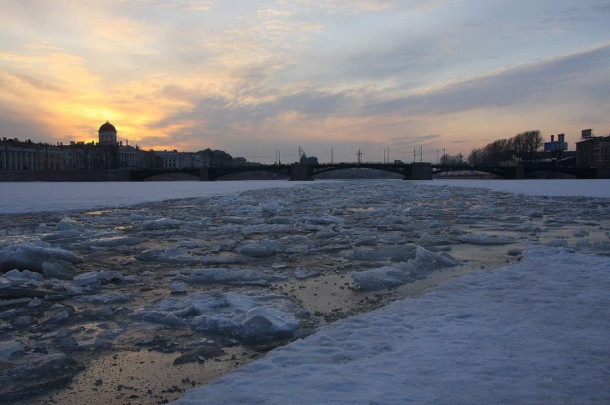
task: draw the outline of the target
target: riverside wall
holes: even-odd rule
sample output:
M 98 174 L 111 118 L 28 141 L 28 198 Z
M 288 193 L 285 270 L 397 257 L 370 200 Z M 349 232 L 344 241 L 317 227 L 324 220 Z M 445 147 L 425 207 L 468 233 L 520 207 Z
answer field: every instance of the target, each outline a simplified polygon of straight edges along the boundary
M 85 182 L 108 181 L 129 181 L 129 170 L 123 169 L 117 169 L 113 170 L 64 171 L 0 171 L 0 182 L 20 182 L 39 181 L 62 182 Z
M 597 177 L 597 178 L 602 179 L 610 179 L 610 167 L 604 167 L 602 168 L 598 168 Z

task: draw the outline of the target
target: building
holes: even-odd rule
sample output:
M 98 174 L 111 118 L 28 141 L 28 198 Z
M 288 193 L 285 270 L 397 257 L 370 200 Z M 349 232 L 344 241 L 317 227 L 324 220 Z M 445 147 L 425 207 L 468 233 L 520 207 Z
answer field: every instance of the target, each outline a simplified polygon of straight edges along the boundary
M 43 143 L 35 143 L 30 140 L 24 141 L 20 141 L 16 139 L 1 138 L 0 143 L 0 170 L 21 171 L 31 171 L 46 170 L 55 171 L 64 170 L 64 154 L 60 146 Z
M 209 165 L 201 154 L 193 152 L 179 152 L 176 150 L 169 151 L 166 150 L 162 151 L 155 151 L 154 154 L 161 159 L 163 168 L 172 169 L 180 169 L 201 168 Z
M 594 168 L 605 167 L 610 167 L 610 135 L 602 136 L 598 137 L 593 135 L 592 129 L 582 130 L 581 141 L 576 143 L 576 165 L 580 167 L 590 167 Z
M 555 135 L 551 135 L 551 138 L 550 142 L 545 142 L 543 152 L 537 155 L 538 163 L 545 164 L 553 163 L 557 166 L 575 166 L 575 151 L 569 152 L 568 149 L 568 145 L 565 141 L 565 134 L 557 134 L 557 140 L 555 140 Z
M 0 139 L 0 170 L 9 171 L 78 171 L 120 169 L 146 169 L 167 168 L 184 169 L 208 167 L 212 166 L 217 167 L 234 166 L 233 158 L 224 151 L 206 149 L 198 152 L 180 152 L 176 150 L 157 152 L 152 150 L 146 151 L 118 140 L 118 131 L 114 125 L 107 121 L 98 128 L 98 142 L 81 142 L 71 141 L 67 146 L 60 143 L 55 145 L 4 138 Z
M 118 147 L 110 145 L 101 146 L 92 141 L 88 143 L 71 141 L 70 144 L 62 147 L 64 152 L 65 166 L 67 170 L 104 170 L 117 168 L 117 155 Z
M 555 135 L 551 135 L 551 141 L 549 142 L 545 142 L 544 145 L 544 151 L 547 152 L 565 151 L 568 149 L 568 145 L 565 141 L 565 135 L 563 134 L 558 134 L 557 137 L 557 141 L 554 140 Z
M 101 125 L 98 131 L 98 144 L 93 141 L 87 143 L 71 141 L 69 145 L 62 146 L 64 152 L 65 166 L 67 170 L 105 170 L 118 168 L 118 155 L 119 143 L 116 141 L 117 137 L 117 131 L 115 127 L 107 121 L 107 122 Z
M 135 169 L 152 168 L 161 168 L 163 163 L 153 150 L 145 151 L 141 149 L 137 146 L 133 147 L 127 144 L 123 145 L 123 142 L 119 142 L 118 155 L 118 167 L 121 168 Z
M 71 141 L 69 146 L 64 146 L 65 162 L 65 168 L 72 170 L 92 170 L 125 169 L 157 168 L 161 166 L 160 161 L 155 155 L 154 152 L 141 150 L 138 146 L 132 147 L 126 141 L 124 146 L 122 141 L 117 141 L 118 137 L 118 133 L 114 125 L 107 121 L 101 125 L 98 131 L 98 143 L 92 142 L 87 143 Z
M 38 166 L 39 170 L 61 171 L 65 169 L 65 163 L 64 154 L 60 146 L 53 145 L 47 144 L 38 144 L 38 150 L 39 164 Z

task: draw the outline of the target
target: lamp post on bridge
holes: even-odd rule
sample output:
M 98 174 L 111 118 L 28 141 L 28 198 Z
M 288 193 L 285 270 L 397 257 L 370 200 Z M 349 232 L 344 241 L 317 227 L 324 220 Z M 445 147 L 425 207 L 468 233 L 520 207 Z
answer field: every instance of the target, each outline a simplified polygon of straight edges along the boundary
M 416 156 L 419 155 L 420 157 L 420 164 L 423 160 L 423 148 L 424 147 L 420 146 L 420 150 L 418 154 L 415 147 L 413 153 L 413 161 L 415 164 L 416 160 Z

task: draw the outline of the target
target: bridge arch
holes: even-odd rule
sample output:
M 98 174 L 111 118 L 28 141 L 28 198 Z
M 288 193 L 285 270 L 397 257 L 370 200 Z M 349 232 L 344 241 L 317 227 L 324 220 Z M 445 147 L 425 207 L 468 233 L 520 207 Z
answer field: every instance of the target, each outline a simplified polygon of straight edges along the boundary
M 464 166 L 432 165 L 432 171 L 433 175 L 442 173 L 455 172 L 476 172 L 487 173 L 492 174 L 499 177 L 503 179 L 514 179 L 520 177 L 516 167 L 508 166 Z
M 411 177 L 411 165 L 405 164 L 391 164 L 369 163 L 339 163 L 337 164 L 320 164 L 312 167 L 312 171 L 311 175 L 313 176 L 334 171 L 353 169 L 367 169 L 388 172 L 400 174 L 405 179 Z
M 290 166 L 286 165 L 254 165 L 250 166 L 241 166 L 221 168 L 208 168 L 208 180 L 212 181 L 238 174 L 257 173 L 266 173 L 276 175 L 271 177 L 271 179 L 279 177 L 286 179 L 290 179 Z
M 594 168 L 564 167 L 539 164 L 532 164 L 530 165 L 506 166 L 455 166 L 433 165 L 432 168 L 433 174 L 451 171 L 472 171 L 490 173 L 505 179 L 549 178 L 555 176 L 562 175 L 566 175 L 581 179 L 589 179 L 598 178 L 598 170 Z

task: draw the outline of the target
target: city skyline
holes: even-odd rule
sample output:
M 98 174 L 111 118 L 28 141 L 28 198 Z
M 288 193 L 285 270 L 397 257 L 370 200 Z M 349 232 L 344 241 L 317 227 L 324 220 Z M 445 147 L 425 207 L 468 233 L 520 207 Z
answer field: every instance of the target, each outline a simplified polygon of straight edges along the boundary
M 364 151 L 364 160 L 396 159 L 410 161 L 415 148 L 424 150 L 424 160 L 436 161 L 438 150 L 467 155 L 471 150 L 524 131 L 539 129 L 547 141 L 551 134 L 565 133 L 571 151 L 583 128 L 593 128 L 598 135 L 610 133 L 608 95 L 610 88 L 610 30 L 607 26 L 610 8 L 606 1 L 499 1 L 495 2 L 403 1 L 231 1 L 92 1 L 81 4 L 58 1 L 6 1 L 3 6 L 0 46 L 0 114 L 1 136 L 53 143 L 96 140 L 98 125 L 107 120 L 116 125 L 120 138 L 149 149 L 191 151 L 212 148 L 265 163 L 273 162 L 279 149 L 283 161 L 298 160 L 298 148 L 325 161 L 353 161 L 358 150 Z

